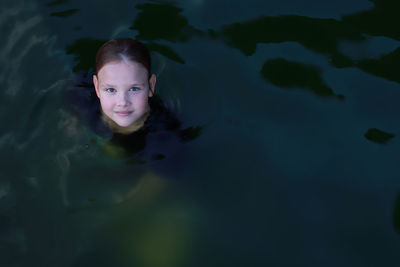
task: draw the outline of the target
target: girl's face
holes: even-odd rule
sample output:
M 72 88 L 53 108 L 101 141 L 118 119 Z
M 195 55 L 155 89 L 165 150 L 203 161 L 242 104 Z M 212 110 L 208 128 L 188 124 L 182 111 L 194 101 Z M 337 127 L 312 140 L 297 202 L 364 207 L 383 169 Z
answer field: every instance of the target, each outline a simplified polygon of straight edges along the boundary
M 129 126 L 143 117 L 150 109 L 148 102 L 148 98 L 153 96 L 156 80 L 154 73 L 148 80 L 148 72 L 140 63 L 129 61 L 122 61 L 111 62 L 104 65 L 96 75 L 93 75 L 93 81 L 97 95 L 100 100 L 101 106 L 103 113 L 120 126 L 125 127 Z

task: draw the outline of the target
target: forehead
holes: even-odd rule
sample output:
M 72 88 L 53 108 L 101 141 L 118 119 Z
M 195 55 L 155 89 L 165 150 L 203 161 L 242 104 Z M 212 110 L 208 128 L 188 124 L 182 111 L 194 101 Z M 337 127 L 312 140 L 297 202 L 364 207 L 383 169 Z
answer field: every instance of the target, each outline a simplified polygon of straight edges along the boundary
M 98 73 L 97 75 L 100 83 L 106 82 L 115 84 L 130 83 L 142 83 L 146 81 L 148 77 L 148 73 L 144 66 L 139 63 L 130 61 L 119 61 L 115 62 L 111 62 L 104 65 Z

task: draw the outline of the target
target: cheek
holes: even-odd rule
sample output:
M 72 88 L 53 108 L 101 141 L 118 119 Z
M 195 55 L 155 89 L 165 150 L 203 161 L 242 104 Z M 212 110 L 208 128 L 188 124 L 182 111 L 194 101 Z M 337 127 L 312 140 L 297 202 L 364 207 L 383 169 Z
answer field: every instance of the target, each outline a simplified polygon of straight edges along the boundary
M 148 100 L 147 96 L 143 95 L 139 96 L 141 97 L 137 97 L 132 100 L 135 105 L 139 107 L 140 105 L 140 107 L 144 107 L 148 104 Z
M 113 105 L 113 104 L 112 100 L 106 97 L 101 97 L 100 99 L 101 105 L 103 109 L 108 109 L 112 107 Z

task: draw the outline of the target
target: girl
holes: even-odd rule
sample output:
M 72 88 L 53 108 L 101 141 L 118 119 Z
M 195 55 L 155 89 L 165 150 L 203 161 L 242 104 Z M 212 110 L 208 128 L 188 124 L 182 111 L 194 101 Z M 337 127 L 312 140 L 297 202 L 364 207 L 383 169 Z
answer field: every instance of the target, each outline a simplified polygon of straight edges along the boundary
M 108 155 L 125 158 L 130 158 L 131 162 L 160 160 L 166 157 L 166 153 L 177 150 L 181 143 L 196 138 L 200 132 L 200 127 L 181 129 L 180 122 L 169 109 L 165 107 L 160 98 L 155 95 L 156 75 L 151 73 L 151 61 L 150 54 L 145 45 L 136 40 L 128 38 L 117 38 L 104 43 L 97 52 L 95 69 L 96 73 L 90 77 L 93 83 L 89 82 L 87 76 L 67 91 L 70 105 L 77 115 L 87 122 L 96 134 L 101 137 L 98 141 L 103 142 L 102 148 Z M 147 155 L 139 155 L 139 160 L 136 151 Z

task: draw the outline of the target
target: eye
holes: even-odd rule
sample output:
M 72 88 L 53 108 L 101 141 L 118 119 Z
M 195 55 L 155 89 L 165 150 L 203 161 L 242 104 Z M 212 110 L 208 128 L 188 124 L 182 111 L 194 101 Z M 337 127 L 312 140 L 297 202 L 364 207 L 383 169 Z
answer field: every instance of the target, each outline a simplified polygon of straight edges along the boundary
M 113 93 L 117 91 L 113 88 L 107 88 L 106 91 L 110 93 Z
M 128 90 L 133 91 L 138 91 L 141 89 L 137 87 L 133 87 Z

